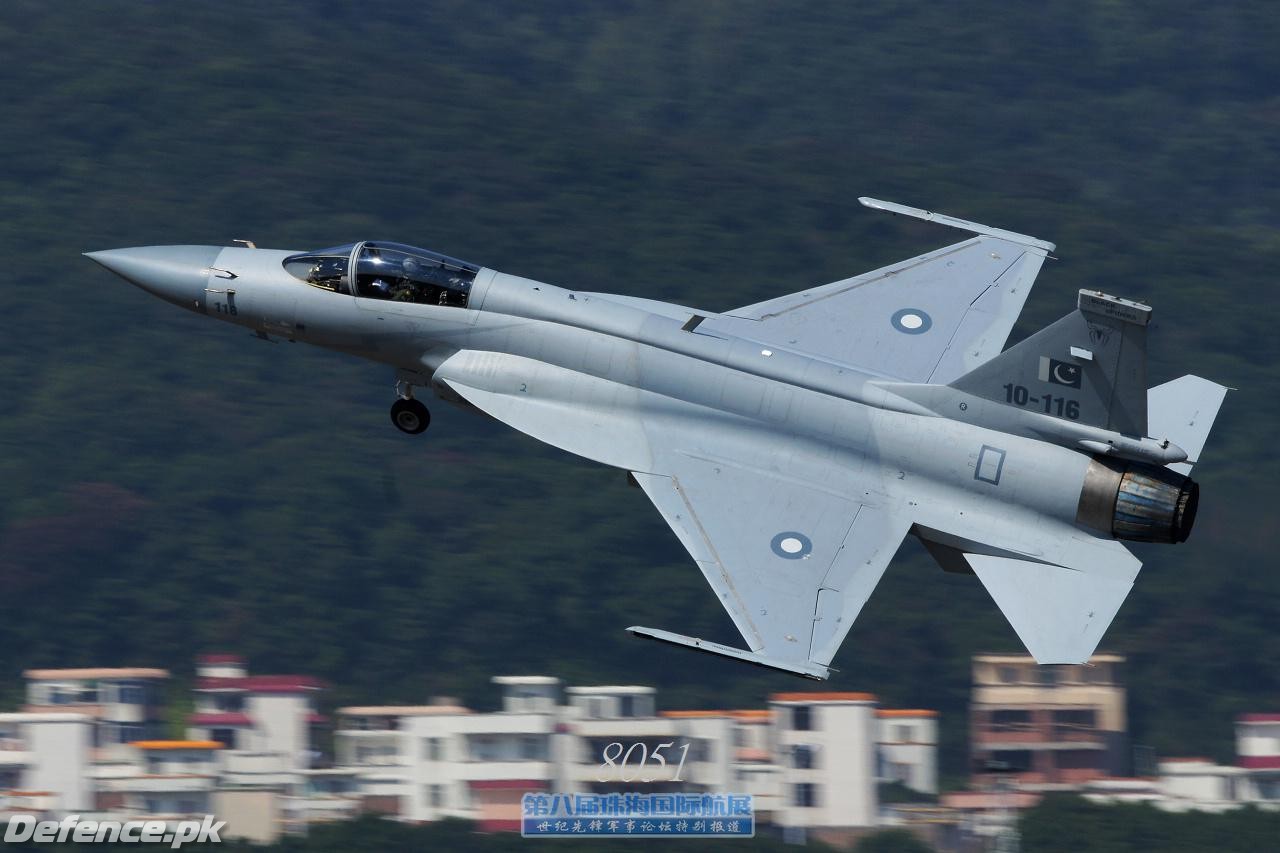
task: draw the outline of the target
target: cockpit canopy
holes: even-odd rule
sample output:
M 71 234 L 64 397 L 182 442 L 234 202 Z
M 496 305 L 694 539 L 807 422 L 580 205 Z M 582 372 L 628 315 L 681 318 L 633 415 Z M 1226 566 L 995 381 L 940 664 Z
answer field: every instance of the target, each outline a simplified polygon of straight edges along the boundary
M 392 242 L 366 241 L 289 256 L 283 260 L 284 269 L 298 279 L 319 288 L 364 298 L 466 308 L 472 285 L 480 266 L 423 249 Z M 354 283 L 350 271 L 354 267 Z

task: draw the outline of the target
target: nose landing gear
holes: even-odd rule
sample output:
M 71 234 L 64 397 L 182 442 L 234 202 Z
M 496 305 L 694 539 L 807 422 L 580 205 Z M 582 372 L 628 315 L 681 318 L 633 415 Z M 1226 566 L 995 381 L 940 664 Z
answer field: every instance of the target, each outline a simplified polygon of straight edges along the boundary
M 403 432 L 412 435 L 416 435 L 425 431 L 430 423 L 430 413 L 426 406 L 413 397 L 413 385 L 406 381 L 400 379 L 397 383 L 397 392 L 400 396 L 392 406 L 390 412 L 390 416 L 394 425 Z

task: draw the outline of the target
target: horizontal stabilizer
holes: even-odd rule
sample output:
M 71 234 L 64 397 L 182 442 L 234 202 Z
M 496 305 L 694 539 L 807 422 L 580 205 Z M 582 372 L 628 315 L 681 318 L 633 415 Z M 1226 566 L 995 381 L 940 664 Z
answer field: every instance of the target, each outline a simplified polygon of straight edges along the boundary
M 1168 467 L 1187 476 L 1199 457 L 1228 389 L 1226 387 L 1194 375 L 1187 375 L 1147 390 L 1149 433 L 1153 438 L 1169 440 L 1187 452 L 1188 460 Z
M 967 553 L 965 557 L 1028 650 L 1039 664 L 1069 663 L 1078 664 L 1088 660 L 1132 587 L 1132 582 L 1121 577 L 1079 571 L 1056 565 L 1016 559 Z
M 635 626 L 626 629 L 634 635 L 687 647 L 700 651 L 732 658 L 756 665 L 794 673 L 817 680 L 825 680 L 829 674 L 828 667 L 812 663 L 807 664 L 792 660 L 783 660 L 736 648 L 704 640 L 657 629 Z

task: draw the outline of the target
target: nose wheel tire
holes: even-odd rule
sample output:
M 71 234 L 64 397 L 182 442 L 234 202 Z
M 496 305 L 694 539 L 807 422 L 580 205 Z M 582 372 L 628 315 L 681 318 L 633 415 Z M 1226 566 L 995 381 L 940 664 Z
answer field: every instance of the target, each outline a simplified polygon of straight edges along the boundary
M 390 412 L 391 419 L 394 425 L 403 432 L 413 435 L 419 434 L 426 430 L 430 423 L 430 415 L 427 407 L 415 399 L 399 399 L 392 406 Z

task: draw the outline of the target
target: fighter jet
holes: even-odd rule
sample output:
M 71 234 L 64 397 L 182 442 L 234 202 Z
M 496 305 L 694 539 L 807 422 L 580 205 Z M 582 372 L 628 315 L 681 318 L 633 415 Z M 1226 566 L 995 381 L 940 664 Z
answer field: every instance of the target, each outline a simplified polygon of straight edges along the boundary
M 1135 581 L 1141 564 L 1119 540 L 1172 543 L 1185 541 L 1197 515 L 1198 487 L 1189 477 L 1228 389 L 1190 374 L 1148 389 L 1145 356 L 1150 306 L 1084 289 L 1071 313 L 1005 351 L 1003 347 L 1053 243 L 896 203 L 863 198 L 862 205 L 970 232 L 966 240 L 862 275 L 719 313 L 636 297 L 569 290 L 399 243 L 367 241 L 302 253 L 237 246 L 156 246 L 92 252 L 87 256 L 135 285 L 178 306 L 247 328 L 260 337 L 306 342 L 387 364 L 396 371 L 392 423 L 406 433 L 421 433 L 430 421 L 418 390 L 470 407 L 558 448 L 628 472 L 685 546 L 745 640 L 746 649 L 640 625 L 631 633 L 817 679 L 826 679 L 838 649 L 904 538 L 914 535 L 945 570 L 977 575 L 1036 661 L 1075 664 L 1089 659 Z

